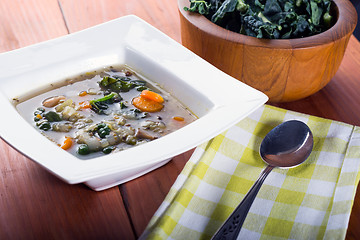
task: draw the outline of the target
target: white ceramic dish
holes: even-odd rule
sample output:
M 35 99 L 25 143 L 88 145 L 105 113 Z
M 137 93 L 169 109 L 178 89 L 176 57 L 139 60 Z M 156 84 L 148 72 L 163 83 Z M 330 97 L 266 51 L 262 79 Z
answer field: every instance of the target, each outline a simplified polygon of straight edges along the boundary
M 69 184 L 83 183 L 95 190 L 102 190 L 127 181 L 146 173 L 164 164 L 174 156 L 190 149 L 222 132 L 252 112 L 267 101 L 266 95 L 228 76 L 136 16 L 126 16 L 73 34 L 24 48 L 0 54 L 0 107 L 7 117 L 0 117 L 0 136 L 13 147 Z M 126 64 L 150 79 L 156 82 L 194 112 L 200 119 L 175 132 L 154 141 L 120 152 L 89 160 L 81 160 L 63 150 L 47 139 L 20 116 L 12 99 L 25 97 L 37 90 L 47 88 L 68 77 L 107 66 Z

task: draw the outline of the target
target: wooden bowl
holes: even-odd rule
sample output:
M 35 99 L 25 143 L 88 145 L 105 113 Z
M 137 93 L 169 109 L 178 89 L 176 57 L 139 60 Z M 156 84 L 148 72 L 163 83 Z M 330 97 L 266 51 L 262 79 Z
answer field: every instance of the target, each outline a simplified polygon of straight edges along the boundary
M 189 7 L 189 0 L 178 0 L 181 28 L 181 39 L 183 45 L 221 70 L 239 80 L 265 93 L 269 98 L 269 102 L 285 102 L 297 100 L 311 95 L 323 88 L 335 74 L 339 67 L 349 40 L 355 28 L 357 21 L 357 12 L 349 0 L 333 0 L 334 4 L 332 10 L 337 19 L 333 27 L 322 33 L 309 37 L 294 39 L 259 39 L 227 30 L 213 23 L 202 15 L 185 11 L 184 6 Z

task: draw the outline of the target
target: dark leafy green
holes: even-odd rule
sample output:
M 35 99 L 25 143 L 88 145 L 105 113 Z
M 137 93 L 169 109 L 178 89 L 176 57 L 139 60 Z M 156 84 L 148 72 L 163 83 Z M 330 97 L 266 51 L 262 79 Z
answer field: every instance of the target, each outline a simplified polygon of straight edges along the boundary
M 115 75 L 111 77 L 109 76 L 102 77 L 104 78 L 99 82 L 100 87 L 104 90 L 111 91 L 118 93 L 123 92 L 127 92 L 132 89 L 134 88 L 140 91 L 147 89 L 145 81 L 137 80 L 132 80 L 128 77 L 123 77 Z
M 52 111 L 50 111 L 45 113 L 44 112 L 43 117 L 46 119 L 50 122 L 58 122 L 62 120 L 59 114 L 56 113 Z
M 209 13 L 210 5 L 206 1 L 202 0 L 193 0 L 195 1 L 190 1 L 190 8 L 185 7 L 185 11 L 186 10 L 194 12 L 198 12 L 203 15 Z
M 238 1 L 239 0 L 225 0 L 217 10 L 214 14 L 213 16 L 212 14 L 211 20 L 212 22 L 217 23 L 219 20 L 224 18 L 225 14 L 230 13 L 234 11 L 237 5 Z
M 118 102 L 120 102 L 122 98 L 121 99 L 120 95 L 114 92 L 111 93 L 101 98 L 92 100 L 89 102 L 93 111 L 99 114 L 106 114 L 105 110 L 109 109 L 108 108 L 108 105 L 111 104 Z
M 45 109 L 41 107 L 40 107 L 36 109 L 34 113 L 34 116 L 41 115 L 45 112 Z
M 147 90 L 146 82 L 142 80 L 133 80 L 126 76 L 111 75 L 113 76 L 105 76 L 99 83 L 100 88 L 103 90 L 105 96 L 99 99 L 91 100 L 90 103 L 92 110 L 99 114 L 107 114 L 108 105 L 119 101 L 121 109 L 127 108 L 124 102 L 120 102 L 122 100 L 120 96 L 120 92 L 127 92 L 131 90 L 131 89 L 135 89 L 139 91 Z
M 54 111 L 50 111 L 46 112 L 44 108 L 37 108 L 34 112 L 34 122 L 36 122 L 36 126 L 40 129 L 44 131 L 48 131 L 48 130 L 52 129 L 52 123 L 54 122 L 58 122 L 62 120 L 61 116 L 55 112 Z
M 190 8 L 183 8 L 187 11 L 200 13 L 216 24 L 229 30 L 258 38 L 277 39 L 300 38 L 314 35 L 325 31 L 334 24 L 334 18 L 331 14 L 330 8 L 333 0 L 200 0 L 190 0 Z
M 42 122 L 39 126 L 39 129 L 46 131 L 47 131 L 51 129 L 51 124 L 47 121 Z

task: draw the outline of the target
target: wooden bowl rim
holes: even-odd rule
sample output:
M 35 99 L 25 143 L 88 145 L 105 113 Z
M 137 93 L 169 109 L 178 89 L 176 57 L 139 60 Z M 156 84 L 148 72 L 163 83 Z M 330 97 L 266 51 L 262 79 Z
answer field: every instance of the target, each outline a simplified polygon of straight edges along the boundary
M 332 0 L 335 4 L 338 10 L 338 18 L 335 24 L 329 29 L 319 34 L 303 38 L 289 39 L 258 39 L 258 38 L 245 35 L 228 30 L 215 24 L 202 15 L 190 12 L 184 10 L 184 6 L 189 7 L 190 1 L 188 0 L 178 0 L 178 6 L 180 14 L 190 23 L 202 31 L 217 38 L 225 39 L 233 43 L 265 48 L 284 48 L 288 49 L 301 48 L 308 48 L 331 43 L 337 40 L 352 34 L 357 24 L 357 13 L 352 3 L 348 0 Z

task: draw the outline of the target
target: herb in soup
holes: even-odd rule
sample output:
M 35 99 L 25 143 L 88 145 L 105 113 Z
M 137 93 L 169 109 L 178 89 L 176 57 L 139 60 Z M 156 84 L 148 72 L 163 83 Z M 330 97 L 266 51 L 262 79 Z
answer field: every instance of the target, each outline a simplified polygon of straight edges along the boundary
M 333 25 L 334 18 L 331 14 L 331 0 L 199 0 L 190 0 L 190 7 L 183 8 L 188 11 L 200 13 L 216 24 L 229 30 L 253 37 L 271 39 L 279 39 L 300 38 L 314 35 L 325 31 Z
M 74 83 L 47 92 L 25 101 L 16 106 L 25 118 L 31 119 L 32 124 L 44 135 L 56 143 L 63 149 L 81 158 L 94 157 L 119 151 L 154 140 L 172 132 L 197 119 L 191 112 L 172 96 L 164 91 L 152 82 L 141 77 L 128 67 L 110 67 L 100 71 L 96 71 L 68 80 Z

